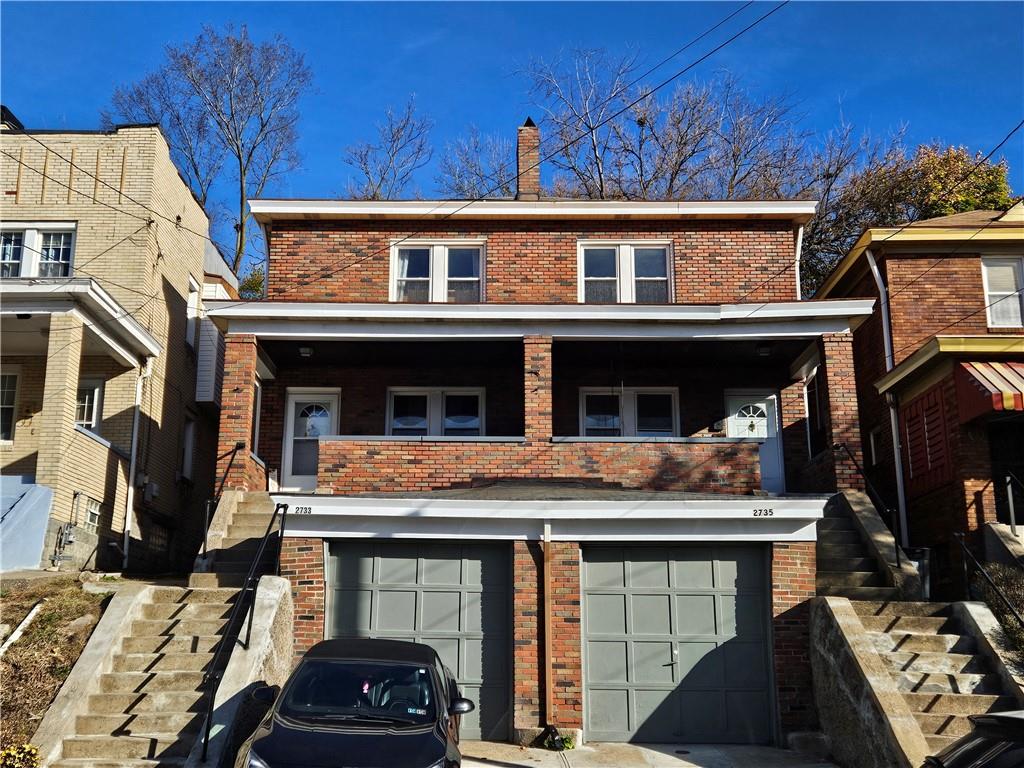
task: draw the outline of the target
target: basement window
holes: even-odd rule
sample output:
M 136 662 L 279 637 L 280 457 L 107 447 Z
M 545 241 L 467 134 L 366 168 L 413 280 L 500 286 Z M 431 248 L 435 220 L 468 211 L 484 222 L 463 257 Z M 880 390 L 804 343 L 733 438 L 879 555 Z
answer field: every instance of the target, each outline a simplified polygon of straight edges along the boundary
M 387 434 L 398 436 L 484 436 L 484 390 L 463 388 L 432 389 L 418 388 L 389 388 L 387 427 Z
M 97 533 L 102 515 L 102 507 L 100 502 L 90 497 L 85 497 L 84 506 L 84 513 L 83 528 L 90 533 Z
M 606 388 L 580 388 L 580 434 L 584 436 L 601 437 L 671 437 L 679 435 L 678 392 L 675 388 L 618 388 L 610 390 Z
M 390 301 L 410 303 L 480 303 L 483 299 L 483 268 L 485 261 L 483 243 L 456 241 L 444 243 L 416 243 L 404 241 L 392 246 Z
M 579 276 L 578 299 L 580 303 L 601 304 L 624 303 L 649 304 L 666 304 L 671 301 L 670 260 L 671 247 L 668 243 L 649 242 L 623 243 L 580 242 L 578 256 L 578 272 Z

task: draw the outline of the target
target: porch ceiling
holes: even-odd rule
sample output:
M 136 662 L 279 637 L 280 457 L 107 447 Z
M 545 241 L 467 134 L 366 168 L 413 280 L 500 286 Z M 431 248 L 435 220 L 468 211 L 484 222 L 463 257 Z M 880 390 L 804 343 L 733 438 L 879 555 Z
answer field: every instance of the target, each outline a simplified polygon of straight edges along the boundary
M 47 354 L 49 340 L 50 314 L 24 314 L 4 316 L 0 330 L 0 348 L 5 356 L 43 356 Z M 115 353 L 95 332 L 92 328 L 87 326 L 84 330 L 82 352 L 83 356 L 108 355 L 119 362 L 123 362 L 121 355 Z

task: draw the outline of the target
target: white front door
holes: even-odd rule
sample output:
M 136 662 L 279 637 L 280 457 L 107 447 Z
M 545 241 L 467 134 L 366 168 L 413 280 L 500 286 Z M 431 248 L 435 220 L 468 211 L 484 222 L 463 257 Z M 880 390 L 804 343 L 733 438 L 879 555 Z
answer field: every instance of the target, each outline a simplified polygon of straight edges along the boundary
M 337 390 L 314 390 L 300 389 L 288 389 L 282 459 L 282 490 L 305 491 L 316 491 L 318 451 L 319 436 L 336 434 L 338 430 L 339 395 Z
M 782 447 L 778 418 L 777 397 L 775 393 L 757 392 L 735 392 L 726 394 L 727 420 L 727 436 L 737 438 L 750 438 L 763 440 L 760 451 L 761 486 L 763 490 L 772 493 L 781 493 L 785 491 L 785 480 Z

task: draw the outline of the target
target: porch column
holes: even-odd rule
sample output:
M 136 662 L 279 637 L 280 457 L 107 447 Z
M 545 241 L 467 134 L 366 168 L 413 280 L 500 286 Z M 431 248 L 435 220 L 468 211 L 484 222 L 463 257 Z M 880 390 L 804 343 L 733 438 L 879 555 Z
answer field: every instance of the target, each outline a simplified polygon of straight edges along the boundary
M 832 445 L 840 443 L 846 446 L 862 468 L 864 464 L 860 432 L 852 333 L 837 333 L 823 335 L 821 360 L 824 373 L 823 385 L 827 394 L 828 410 L 827 450 L 830 454 L 835 490 L 865 490 L 864 481 L 845 451 L 831 452 Z
M 254 389 L 256 382 L 257 354 L 257 338 L 250 334 L 228 335 L 225 340 L 224 369 L 222 388 L 220 422 L 217 455 L 217 465 L 215 493 L 220 490 L 220 483 L 227 473 L 223 488 L 228 489 L 259 491 L 266 490 L 265 470 L 253 458 L 253 448 L 250 444 L 254 417 Z M 239 443 L 244 444 L 244 448 L 236 449 Z
M 548 336 L 525 336 L 524 341 L 524 425 L 527 442 L 548 442 L 552 434 L 552 338 Z

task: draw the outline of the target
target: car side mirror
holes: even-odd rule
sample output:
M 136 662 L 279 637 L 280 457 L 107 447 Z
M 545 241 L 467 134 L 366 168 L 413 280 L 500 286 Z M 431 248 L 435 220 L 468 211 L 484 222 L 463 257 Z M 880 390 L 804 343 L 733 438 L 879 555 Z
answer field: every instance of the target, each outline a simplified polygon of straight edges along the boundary
M 270 705 L 274 703 L 279 689 L 275 686 L 261 686 L 254 689 L 250 694 L 252 699 L 259 703 Z
M 475 710 L 475 703 L 471 700 L 464 698 L 456 698 L 451 703 L 449 710 L 450 715 L 460 715 L 467 714 Z

